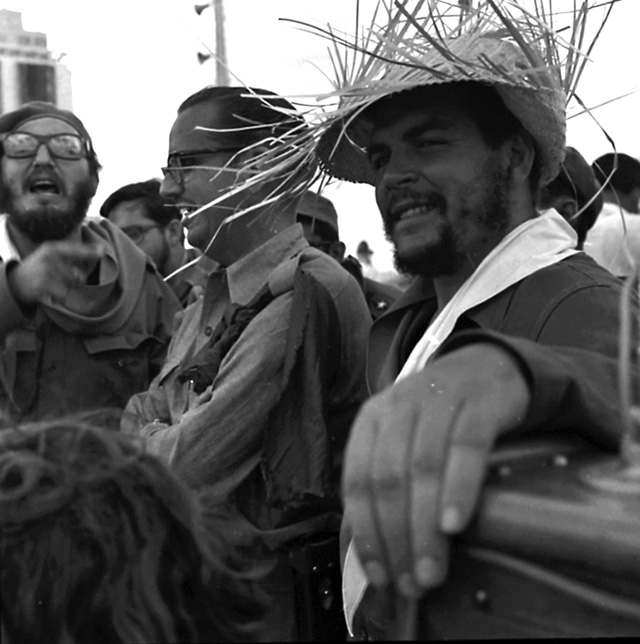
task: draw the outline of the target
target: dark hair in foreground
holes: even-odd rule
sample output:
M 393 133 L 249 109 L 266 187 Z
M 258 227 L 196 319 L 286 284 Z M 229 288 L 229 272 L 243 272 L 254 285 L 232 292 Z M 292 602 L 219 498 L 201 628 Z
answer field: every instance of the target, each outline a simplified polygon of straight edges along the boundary
M 206 506 L 157 459 L 143 452 L 131 439 L 116 432 L 99 429 L 78 417 L 0 430 L 0 478 L 1 608 L 2 640 L 8 644 L 73 642 L 80 643 L 252 641 L 253 627 L 262 614 L 262 604 L 254 593 L 253 578 L 232 562 L 216 511 Z
M 173 220 L 181 220 L 181 214 L 174 202 L 163 199 L 160 195 L 160 180 L 155 178 L 144 181 L 125 185 L 115 191 L 105 200 L 100 209 L 100 215 L 105 218 L 109 218 L 112 210 L 121 203 L 129 201 L 139 200 L 143 203 L 147 217 L 161 226 L 165 226 Z

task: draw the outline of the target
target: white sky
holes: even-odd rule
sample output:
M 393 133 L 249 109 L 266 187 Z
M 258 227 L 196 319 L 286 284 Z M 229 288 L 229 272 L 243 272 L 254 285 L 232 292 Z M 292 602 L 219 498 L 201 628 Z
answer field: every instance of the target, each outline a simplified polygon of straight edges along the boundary
M 0 0 L 0 8 L 22 12 L 24 29 L 46 33 L 51 51 L 66 54 L 65 62 L 72 74 L 73 110 L 82 119 L 91 134 L 103 167 L 100 186 L 91 210 L 94 214 L 107 196 L 121 185 L 160 175 L 159 168 L 166 160 L 169 131 L 179 103 L 192 93 L 215 80 L 215 63 L 211 60 L 200 66 L 196 53 L 215 47 L 213 10 L 209 8 L 198 17 L 191 0 Z M 227 50 L 230 69 L 242 84 L 257 86 L 288 95 L 323 92 L 329 85 L 315 65 L 330 73 L 323 40 L 304 33 L 278 18 L 292 18 L 352 30 L 355 0 L 225 0 Z M 619 0 L 585 70 L 578 90 L 587 105 L 592 106 L 640 87 L 639 0 Z M 391 266 L 389 248 L 382 234 L 371 187 L 340 184 L 327 193 L 338 209 L 342 239 L 352 255 L 359 241 L 366 238 L 376 253 L 373 259 L 381 269 Z M 594 111 L 594 115 L 616 144 L 618 150 L 640 158 L 640 92 Z M 603 134 L 587 115 L 568 120 L 568 143 L 579 149 L 589 162 L 612 149 Z M 372 7 L 375 0 L 361 0 L 363 7 Z M 561 0 L 555 5 L 573 5 L 573 0 Z

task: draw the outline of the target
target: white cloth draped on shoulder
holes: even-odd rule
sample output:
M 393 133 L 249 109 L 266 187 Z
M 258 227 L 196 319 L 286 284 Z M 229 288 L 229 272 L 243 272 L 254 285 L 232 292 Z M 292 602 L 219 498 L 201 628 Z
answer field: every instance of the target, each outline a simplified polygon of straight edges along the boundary
M 509 233 L 485 258 L 435 318 L 415 346 L 395 381 L 422 370 L 433 354 L 452 332 L 459 317 L 467 311 L 486 301 L 535 272 L 559 262 L 578 252 L 575 248 L 577 241 L 575 232 L 565 219 L 554 210 L 548 210 L 539 216 L 527 221 Z M 354 615 L 368 584 L 368 580 L 358 557 L 354 542 L 350 542 L 346 555 L 343 570 L 343 604 L 348 627 L 351 635 Z

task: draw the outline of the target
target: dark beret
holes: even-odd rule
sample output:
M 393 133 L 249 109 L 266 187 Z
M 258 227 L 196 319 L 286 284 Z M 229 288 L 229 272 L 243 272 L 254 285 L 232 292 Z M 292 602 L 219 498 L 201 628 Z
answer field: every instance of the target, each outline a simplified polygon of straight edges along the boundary
M 51 103 L 39 101 L 33 101 L 25 104 L 16 110 L 3 114 L 0 118 L 0 133 L 7 133 L 12 131 L 26 122 L 36 118 L 47 117 L 52 117 L 67 122 L 72 126 L 87 140 L 92 141 L 86 129 L 81 120 L 70 111 L 61 109 Z

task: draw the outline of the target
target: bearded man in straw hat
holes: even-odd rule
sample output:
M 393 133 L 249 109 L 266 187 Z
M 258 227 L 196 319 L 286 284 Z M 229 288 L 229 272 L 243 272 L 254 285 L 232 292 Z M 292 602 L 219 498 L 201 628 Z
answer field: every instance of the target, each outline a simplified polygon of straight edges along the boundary
M 515 437 L 579 432 L 604 451 L 617 450 L 623 426 L 617 383 L 619 308 L 622 283 L 576 248 L 576 234 L 555 210 L 542 215 L 536 208 L 538 189 L 556 176 L 564 155 L 566 94 L 558 68 L 546 64 L 559 59 L 556 33 L 529 17 L 519 23 L 490 2 L 473 11 L 447 33 L 445 20 L 409 12 L 405 2 L 384 30 L 371 31 L 360 72 L 337 84 L 341 104 L 322 122 L 317 154 L 330 177 L 373 185 L 386 234 L 394 245 L 397 267 L 415 277 L 413 284 L 372 327 L 367 368 L 372 398 L 364 404 L 352 428 L 343 472 L 345 558 L 343 587 L 346 616 L 352 632 L 355 619 L 369 638 L 385 628 L 388 588 L 411 605 L 427 590 L 440 586 L 448 575 L 449 538 L 465 529 L 474 515 L 492 447 Z M 545 619 L 531 615 L 529 629 L 512 625 L 493 635 L 545 633 Z M 556 49 L 539 53 L 537 42 Z M 407 35 L 407 25 L 416 27 L 413 41 Z M 395 619 L 411 622 L 401 612 Z

